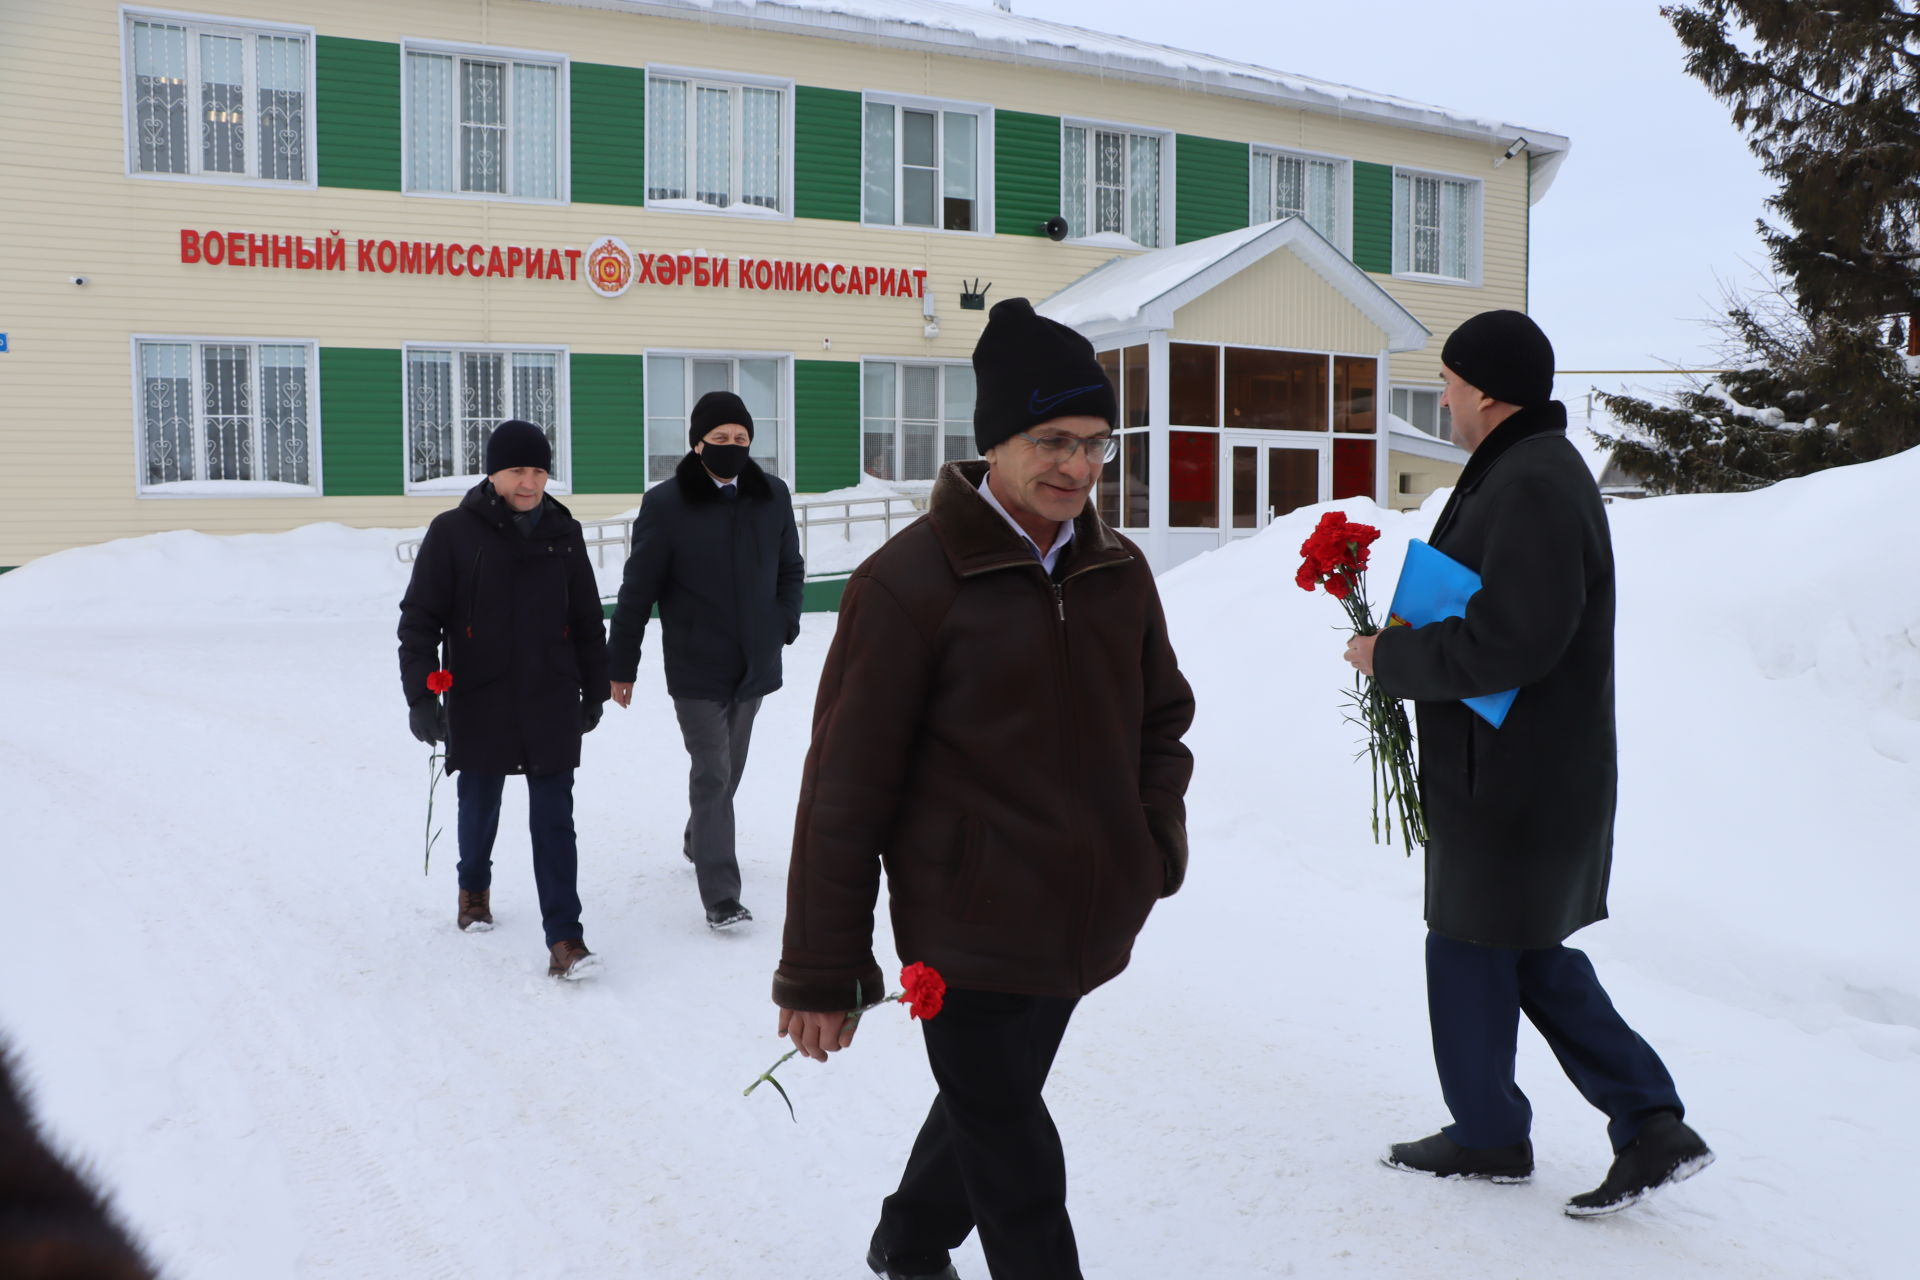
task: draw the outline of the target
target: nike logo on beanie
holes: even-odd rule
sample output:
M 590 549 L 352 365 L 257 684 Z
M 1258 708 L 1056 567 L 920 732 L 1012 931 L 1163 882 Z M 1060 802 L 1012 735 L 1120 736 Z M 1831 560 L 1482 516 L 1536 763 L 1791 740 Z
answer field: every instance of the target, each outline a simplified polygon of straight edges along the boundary
M 1030 393 L 1028 412 L 1035 415 L 1041 415 L 1049 412 L 1056 406 L 1079 395 L 1104 389 L 1107 384 L 1103 382 L 1079 387 L 1042 398 L 1037 390 Z

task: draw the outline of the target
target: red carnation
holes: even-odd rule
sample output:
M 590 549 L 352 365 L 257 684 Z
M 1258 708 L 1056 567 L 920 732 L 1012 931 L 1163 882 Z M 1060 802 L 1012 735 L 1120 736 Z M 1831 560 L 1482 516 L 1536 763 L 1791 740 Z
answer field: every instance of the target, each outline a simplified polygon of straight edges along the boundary
M 915 962 L 905 967 L 901 974 L 903 993 L 901 1000 L 907 1005 L 911 1018 L 930 1019 L 941 1011 L 947 984 L 938 971 L 920 962 Z
M 442 669 L 429 674 L 426 681 L 426 687 L 431 694 L 440 694 L 449 690 L 453 682 L 453 677 L 450 671 Z
M 1326 579 L 1325 588 L 1328 593 L 1338 600 L 1346 600 L 1352 592 L 1352 585 L 1349 579 L 1341 574 L 1336 574 Z

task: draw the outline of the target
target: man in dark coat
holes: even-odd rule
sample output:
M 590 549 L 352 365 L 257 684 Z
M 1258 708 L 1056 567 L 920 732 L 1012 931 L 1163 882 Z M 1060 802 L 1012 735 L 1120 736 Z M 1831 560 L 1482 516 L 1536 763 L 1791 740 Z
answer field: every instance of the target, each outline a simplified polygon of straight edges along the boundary
M 593 972 L 600 962 L 584 947 L 577 890 L 577 847 L 573 816 L 573 775 L 580 762 L 582 736 L 599 722 L 608 688 L 604 629 L 597 585 L 577 520 L 544 490 L 551 467 L 551 444 L 540 426 L 510 419 L 495 428 L 486 445 L 487 478 L 466 493 L 458 507 L 434 518 L 418 551 L 399 624 L 401 678 L 416 738 L 446 742 L 446 771 L 458 774 L 459 926 L 465 932 L 490 930 L 491 855 L 506 775 L 526 775 L 535 877 L 552 975 L 575 980 Z M 454 677 L 444 703 L 428 689 L 428 675 L 442 666 Z
M 1574 931 L 1606 917 L 1617 778 L 1614 706 L 1614 567 L 1606 515 L 1590 470 L 1566 437 L 1566 410 L 1552 399 L 1553 351 L 1544 333 L 1523 313 L 1496 310 L 1470 318 L 1449 337 L 1441 357 L 1455 439 L 1472 455 L 1433 531 L 1431 544 L 1483 579 L 1462 617 L 1351 640 L 1346 657 L 1394 695 L 1417 700 L 1423 798 L 1430 834 L 1426 855 L 1427 977 L 1435 1059 L 1453 1124 L 1424 1140 L 1393 1145 L 1384 1162 L 1406 1171 L 1516 1182 L 1531 1175 L 1530 1108 L 1514 1077 L 1518 1017 L 1525 1011 L 1584 1097 L 1607 1115 L 1615 1160 L 1603 1184 L 1566 1205 L 1572 1217 L 1606 1215 L 1707 1166 L 1713 1155 L 1682 1119 L 1684 1108 L 1662 1061 L 1617 1013 L 1584 954 L 1563 944 Z M 1459 700 L 1518 688 L 1504 724 L 1495 729 Z
M 1064 1154 L 1041 1092 L 1077 999 L 1119 974 L 1155 901 L 1179 888 L 1187 864 L 1184 799 L 1193 761 L 1182 741 L 1195 707 L 1174 655 L 1152 574 L 1139 548 L 1103 523 L 1088 495 L 1114 440 L 1115 397 L 1085 339 L 1014 298 L 995 307 L 976 349 L 975 437 L 987 461 L 947 463 L 936 480 L 929 512 L 868 559 L 850 579 L 821 681 L 796 821 L 783 954 L 773 985 L 780 1032 L 816 1061 L 852 1042 L 851 1011 L 886 991 L 872 951 L 873 915 L 883 867 L 899 956 L 935 968 L 949 984 L 943 1010 L 922 1025 L 937 1092 L 895 1193 L 884 1200 L 867 1262 L 882 1277 L 954 1277 L 948 1254 L 976 1228 L 994 1280 L 1075 1280 L 1081 1273 L 1067 1208 Z
M 683 835 L 683 855 L 693 864 L 709 928 L 728 929 L 752 919 L 740 901 L 741 877 L 736 856 L 734 802 L 748 757 L 752 725 L 763 698 L 782 685 L 781 650 L 799 635 L 804 575 L 790 493 L 782 480 L 768 474 L 748 457 L 755 425 L 739 396 L 718 390 L 702 397 L 690 414 L 690 450 L 672 478 L 647 491 L 639 511 L 610 633 L 611 698 L 623 708 L 629 707 L 647 621 L 657 604 L 664 632 L 666 683 L 690 758 L 689 817 Z

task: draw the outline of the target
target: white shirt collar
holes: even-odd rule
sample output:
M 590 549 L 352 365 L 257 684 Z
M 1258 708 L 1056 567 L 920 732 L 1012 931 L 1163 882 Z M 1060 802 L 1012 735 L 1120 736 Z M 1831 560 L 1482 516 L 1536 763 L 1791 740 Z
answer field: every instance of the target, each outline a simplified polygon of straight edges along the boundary
M 986 501 L 1007 523 L 1033 551 L 1045 571 L 1051 576 L 1061 552 L 1073 539 L 1075 530 L 1074 521 L 1061 521 L 1058 533 L 1051 547 L 1043 553 L 1037 544 L 1008 512 L 993 492 L 988 482 L 991 468 L 979 484 L 978 490 Z

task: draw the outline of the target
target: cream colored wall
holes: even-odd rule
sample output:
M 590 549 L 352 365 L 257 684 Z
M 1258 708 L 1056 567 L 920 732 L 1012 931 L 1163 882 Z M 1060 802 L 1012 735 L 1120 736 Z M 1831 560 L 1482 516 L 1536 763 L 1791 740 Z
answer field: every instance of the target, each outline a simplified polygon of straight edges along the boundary
M 1387 480 L 1387 505 L 1394 510 L 1411 510 L 1420 507 L 1429 495 L 1437 489 L 1454 485 L 1463 471 L 1463 465 L 1438 461 L 1410 454 L 1389 451 Z M 1402 493 L 1399 488 L 1401 475 L 1409 476 L 1412 493 Z
M 325 188 L 291 190 L 127 177 L 120 8 L 109 0 L 10 0 L 0 7 L 0 171 L 0 325 L 14 348 L 0 358 L 0 427 L 16 486 L 0 514 L 0 566 L 73 545 L 185 526 L 212 532 L 272 531 L 318 520 L 415 527 L 447 504 L 445 498 L 145 499 L 137 496 L 129 334 L 303 338 L 325 345 L 392 347 L 404 341 L 565 343 L 577 352 L 638 351 L 654 345 L 769 350 L 828 360 L 884 355 L 965 358 L 985 316 L 956 309 L 960 279 L 991 280 L 990 302 L 1022 293 L 1043 298 L 1113 255 L 1021 236 L 984 237 L 892 231 L 821 221 L 772 222 L 598 205 L 543 205 Z M 690 65 L 791 77 L 801 84 L 915 93 L 1334 152 L 1359 159 L 1429 166 L 1486 178 L 1488 286 L 1479 290 L 1381 281 L 1436 331 L 1485 306 L 1519 306 L 1524 296 L 1525 166 L 1490 167 L 1499 147 L 1242 101 L 964 58 L 510 0 L 341 1 L 322 8 L 286 0 L 213 0 L 192 10 L 223 18 L 307 23 L 325 35 L 394 41 L 415 37 L 554 52 L 594 63 Z M 621 299 L 601 299 L 581 283 L 237 269 L 179 262 L 180 228 L 292 234 L 580 247 L 611 233 L 638 249 L 850 262 L 926 270 L 937 297 L 941 337 L 925 340 L 918 305 L 908 300 L 636 287 Z M 589 518 L 633 505 L 631 495 L 578 498 L 575 510 Z M 1437 358 L 1437 341 L 1426 357 L 1396 357 L 1396 369 Z
M 1386 335 L 1316 272 L 1286 249 L 1279 249 L 1175 313 L 1172 339 L 1182 341 L 1291 348 L 1373 356 L 1388 346 Z

